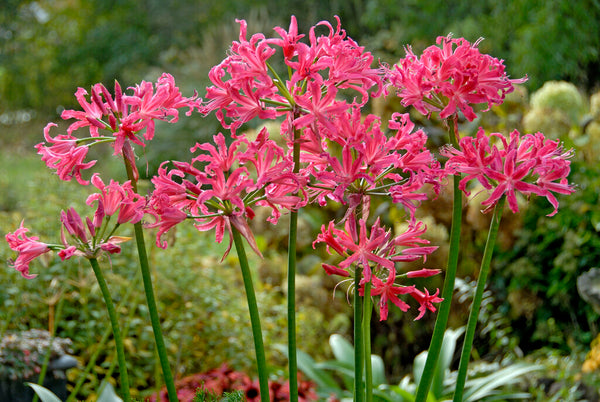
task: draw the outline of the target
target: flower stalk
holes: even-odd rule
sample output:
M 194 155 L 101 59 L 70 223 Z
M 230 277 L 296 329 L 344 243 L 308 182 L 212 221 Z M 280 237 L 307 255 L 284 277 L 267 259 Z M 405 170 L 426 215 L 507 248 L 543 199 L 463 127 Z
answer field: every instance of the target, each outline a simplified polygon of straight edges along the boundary
M 131 400 L 129 386 L 129 379 L 127 369 L 123 340 L 118 320 L 118 316 L 111 297 L 109 289 L 101 269 L 96 258 L 90 258 L 89 260 L 97 280 L 105 302 L 112 328 L 113 335 L 118 358 L 120 379 L 124 402 L 128 402 Z
M 458 173 L 453 176 L 453 207 L 449 246 L 448 263 L 442 293 L 442 299 L 437 316 L 425 364 L 415 397 L 415 402 L 425 402 L 432 384 L 439 358 L 450 312 L 456 277 L 459 253 L 462 218 L 462 192 L 460 188 L 461 175 Z M 450 142 L 455 147 L 458 143 L 458 134 L 456 124 L 449 124 L 450 130 L 449 134 Z
M 362 277 L 362 268 L 357 268 L 355 272 L 354 291 L 354 351 L 355 357 L 354 369 L 355 373 L 354 378 L 354 402 L 365 402 L 365 385 L 363 379 L 363 371 L 365 358 L 364 347 L 364 342 L 362 322 L 363 314 L 363 299 L 359 292 L 360 284 Z
M 476 328 L 487 277 L 490 271 L 492 256 L 496 241 L 506 198 L 506 196 L 502 196 L 499 200 L 494 209 L 487 238 L 478 279 L 475 293 L 471 307 L 460 360 L 453 401 L 455 402 L 462 401 L 467 374 L 468 365 L 471 353 Z
M 296 324 L 296 305 L 295 298 L 296 292 L 295 275 L 296 277 L 297 246 L 298 211 L 290 211 L 290 217 L 288 239 L 288 262 L 287 303 L 288 348 L 288 360 L 289 382 L 290 402 L 298 402 L 298 380 L 297 357 Z M 297 175 L 300 170 L 300 134 L 299 130 L 293 129 L 293 173 Z
M 267 402 L 270 400 L 268 382 L 268 373 L 266 363 L 265 352 L 258 308 L 252 277 L 242 237 L 240 233 L 236 228 L 232 228 L 231 232 L 238 257 L 244 283 L 249 310 L 252 330 L 255 348 L 257 366 L 259 378 L 260 397 L 262 402 Z
M 371 332 L 370 334 L 371 326 L 372 305 L 371 294 L 371 282 L 366 282 L 364 286 L 363 311 L 363 319 L 362 323 L 363 327 L 364 349 L 365 377 L 365 402 L 372 402 L 373 398 L 372 364 L 371 359 Z
M 163 378 L 167 389 L 168 397 L 170 402 L 178 401 L 177 394 L 171 369 L 169 363 L 168 356 L 160 323 L 160 320 L 154 294 L 152 280 L 144 238 L 143 228 L 141 222 L 136 222 L 134 226 L 135 237 L 145 295 L 155 340 L 156 348 L 163 374 Z M 138 194 L 137 183 L 133 168 L 127 159 L 128 158 L 124 158 L 125 165 L 128 177 L 131 182 L 134 191 Z

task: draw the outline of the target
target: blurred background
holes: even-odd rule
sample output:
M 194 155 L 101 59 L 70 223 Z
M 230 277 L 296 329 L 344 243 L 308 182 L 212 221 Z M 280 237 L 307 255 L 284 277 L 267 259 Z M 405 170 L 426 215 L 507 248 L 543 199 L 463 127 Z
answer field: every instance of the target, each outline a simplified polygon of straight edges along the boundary
M 480 127 L 505 132 L 516 128 L 528 132 L 542 131 L 576 150 L 571 180 L 579 189 L 571 197 L 559 197 L 560 211 L 554 218 L 545 217 L 551 210 L 544 200 L 523 201 L 523 213 L 504 217 L 473 358 L 489 363 L 524 361 L 542 363 L 546 369 L 523 387 L 539 390 L 538 400 L 568 400 L 597 387 L 600 350 L 597 346 L 598 320 L 593 274 L 586 278 L 592 297 L 577 290 L 577 279 L 597 266 L 600 256 L 600 207 L 598 201 L 600 181 L 600 0 L 427 1 L 409 0 L 208 1 L 110 0 L 3 0 L 0 6 L 0 228 L 4 234 L 15 229 L 23 217 L 42 239 L 58 239 L 58 211 L 71 206 L 83 208 L 88 189 L 56 179 L 36 156 L 32 145 L 42 141 L 42 128 L 50 121 L 59 123 L 61 110 L 79 108 L 73 95 L 77 89 L 102 81 L 110 90 L 115 79 L 125 88 L 143 80 L 155 81 L 163 71 L 171 73 L 185 96 L 204 93 L 209 69 L 223 59 L 232 40 L 239 36 L 238 17 L 248 21 L 248 35 L 259 31 L 270 37 L 274 26 L 288 27 L 291 14 L 297 17 L 301 34 L 321 20 L 332 21 L 337 14 L 348 34 L 383 62 L 392 64 L 404 56 L 404 46 L 411 45 L 416 54 L 448 33 L 474 41 L 483 36 L 480 50 L 503 60 L 511 78 L 530 77 L 504 104 L 473 123 L 460 125 L 465 136 Z M 175 232 L 176 246 L 164 251 L 153 249 L 158 297 L 177 378 L 213 369 L 224 363 L 252 374 L 253 369 L 247 313 L 234 258 L 218 263 L 224 249 L 211 238 L 188 227 Z M 70 388 L 82 374 L 87 379 L 78 398 L 93 400 L 99 380 L 115 377 L 113 347 L 102 335 L 106 329 L 103 304 L 89 268 L 83 262 L 48 259 L 31 267 L 39 278 L 26 280 L 5 265 L 12 254 L 4 242 L 0 252 L 0 336 L 33 328 L 48 329 L 73 341 L 72 351 L 81 365 L 67 373 Z M 344 289 L 332 294 L 337 281 L 324 275 L 319 264 L 328 255 L 316 256 L 310 245 L 322 222 L 327 222 L 336 210 L 308 210 L 303 214 L 299 286 L 299 346 L 319 361 L 332 358 L 327 339 L 336 332 L 350 339 L 351 313 Z M 146 319 L 133 251 L 125 249 L 110 262 L 114 289 L 127 330 L 136 396 L 143 397 L 159 386 L 151 333 Z M 434 314 L 414 324 L 414 315 L 392 310 L 386 323 L 373 322 L 374 353 L 383 356 L 389 383 L 396 383 L 411 371 L 414 357 L 429 346 Z M 258 242 L 267 249 L 264 260 L 255 260 L 267 345 L 285 339 L 285 221 L 276 231 L 257 227 Z M 140 159 L 146 177 L 153 174 L 156 160 L 189 159 L 189 147 L 210 138 L 220 130 L 215 118 L 182 118 L 178 125 L 157 125 L 157 140 Z M 465 246 L 451 327 L 465 325 L 472 281 L 476 276 L 488 223 L 475 204 L 465 210 Z M 443 268 L 450 210 L 438 206 L 452 195 L 445 194 L 434 206 L 424 205 L 422 216 L 430 228 L 431 241 L 443 245 L 428 266 Z M 390 99 L 371 105 L 372 111 L 383 114 L 404 110 L 395 100 Z M 269 357 L 274 373 L 284 374 L 285 358 L 273 349 Z M 394 206 L 382 204 L 378 210 L 393 224 L 402 218 Z M 442 129 L 415 115 L 416 123 L 437 134 Z M 109 162 L 103 168 L 119 179 L 125 173 Z M 98 350 L 90 370 L 83 370 Z

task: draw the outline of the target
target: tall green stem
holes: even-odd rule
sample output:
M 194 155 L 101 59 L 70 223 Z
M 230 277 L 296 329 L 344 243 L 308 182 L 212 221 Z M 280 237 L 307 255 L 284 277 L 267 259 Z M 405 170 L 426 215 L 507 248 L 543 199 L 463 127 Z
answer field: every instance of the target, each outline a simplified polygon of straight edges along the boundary
M 372 366 L 371 359 L 371 332 L 370 334 L 371 326 L 372 305 L 371 294 L 371 282 L 365 283 L 363 299 L 363 335 L 364 351 L 365 373 L 365 387 L 366 395 L 365 402 L 372 402 L 373 396 Z
M 252 277 L 247 258 L 242 237 L 238 230 L 232 226 L 231 234 L 233 238 L 241 269 L 246 293 L 250 316 L 255 348 L 257 366 L 259 378 L 259 383 L 261 402 L 267 402 L 270 400 L 268 382 L 268 374 L 266 364 L 265 352 L 262 335 L 259 313 L 253 283 Z
M 475 293 L 471 307 L 462 351 L 458 371 L 455 391 L 453 401 L 462 401 L 467 374 L 467 370 L 471 352 L 481 304 L 486 282 L 490 269 L 492 256 L 496 241 L 506 196 L 502 196 L 498 201 L 494 209 L 480 270 Z
M 365 398 L 363 377 L 364 357 L 364 345 L 362 325 L 363 309 L 363 299 L 359 293 L 360 284 L 362 276 L 362 269 L 358 267 L 355 272 L 354 295 L 354 351 L 355 355 L 354 368 L 355 373 L 354 384 L 354 402 L 364 402 Z
M 288 246 L 288 262 L 287 303 L 288 347 L 289 390 L 290 394 L 290 402 L 298 402 L 297 348 L 296 335 L 296 312 L 295 293 L 296 287 L 295 282 L 297 254 L 297 235 L 298 215 L 298 211 L 291 211 L 290 216 Z M 300 166 L 300 155 L 299 130 L 294 130 L 293 153 L 293 159 L 294 165 L 293 172 L 298 174 Z
M 417 389 L 417 393 L 415 397 L 415 402 L 425 402 L 429 393 L 437 365 L 450 312 L 452 297 L 453 296 L 459 255 L 460 238 L 462 215 L 462 194 L 459 185 L 462 175 L 458 174 L 453 177 L 453 205 L 452 220 L 450 236 L 448 263 L 442 294 L 443 301 L 440 305 L 424 369 Z M 456 147 L 458 134 L 456 124 L 453 124 L 449 135 L 451 144 Z
M 153 289 L 152 281 L 146 249 L 143 230 L 141 222 L 134 224 L 135 236 L 145 294 L 152 327 L 155 339 L 156 348 L 159 358 L 167 391 L 168 397 L 170 402 L 174 402 L 178 401 L 174 380 L 169 364 L 167 352 L 161 328 L 159 316 Z M 137 181 L 134 175 L 132 167 L 126 158 L 124 158 L 127 174 L 134 190 L 137 194 Z
M 121 334 L 117 313 L 110 295 L 109 289 L 104 277 L 101 269 L 96 258 L 91 258 L 89 260 L 95 274 L 105 302 L 112 328 L 118 360 L 121 385 L 121 390 L 123 394 L 123 398 L 125 402 L 129 402 L 131 397 L 130 398 L 129 382 L 122 335 Z

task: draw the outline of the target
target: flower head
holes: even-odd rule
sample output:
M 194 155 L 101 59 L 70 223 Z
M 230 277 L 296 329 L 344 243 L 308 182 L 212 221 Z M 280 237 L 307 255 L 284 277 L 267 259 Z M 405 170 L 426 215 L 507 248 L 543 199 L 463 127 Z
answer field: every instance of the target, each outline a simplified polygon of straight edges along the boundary
M 303 205 L 302 198 L 296 194 L 301 193 L 305 182 L 302 176 L 294 174 L 292 161 L 276 143 L 269 139 L 267 130 L 262 130 L 254 141 L 249 141 L 243 136 L 239 136 L 228 146 L 223 135 L 219 134 L 213 138 L 214 143 L 197 144 L 191 148 L 192 152 L 200 150 L 205 152 L 193 158 L 191 162 L 173 162 L 174 168 L 169 170 L 164 165 L 159 168 L 158 175 L 152 179 L 155 189 L 150 199 L 148 212 L 156 217 L 156 221 L 147 226 L 160 228 L 157 237 L 157 246 L 166 247 L 166 243 L 160 237 L 178 223 L 187 218 L 193 219 L 198 230 L 205 231 L 215 229 L 215 238 L 219 243 L 223 240 L 225 232 L 231 233 L 233 227 L 242 234 L 256 253 L 260 254 L 248 222 L 255 216 L 254 208 L 259 205 L 271 208 L 272 213 L 268 220 L 275 224 L 280 216 L 280 208 L 294 210 Z M 232 244 L 232 236 L 225 256 Z
M 35 146 L 47 166 L 52 169 L 56 169 L 57 174 L 61 180 L 70 181 L 74 176 L 80 184 L 85 185 L 89 184 L 89 181 L 83 179 L 80 171 L 91 168 L 97 161 L 83 162 L 87 155 L 89 147 L 86 145 L 78 145 L 77 139 L 70 134 L 51 137 L 49 131 L 51 127 L 56 127 L 57 125 L 53 123 L 49 123 L 44 129 L 44 137 L 47 143 L 54 144 L 47 147 L 44 143 L 40 143 Z
M 222 125 L 234 134 L 241 125 L 257 117 L 261 119 L 273 119 L 282 115 L 294 121 L 293 127 L 300 128 L 312 125 L 317 121 L 327 125 L 348 108 L 349 103 L 335 99 L 339 89 L 353 89 L 361 95 L 361 100 L 353 103 L 363 106 L 369 99 L 368 91 L 374 88 L 373 97 L 381 93 L 383 81 L 377 69 L 372 68 L 373 56 L 345 34 L 337 17 L 338 26 L 334 29 L 330 22 L 322 21 L 310 29 L 307 43 L 299 41 L 306 35 L 299 34 L 296 19 L 292 17 L 288 31 L 278 27 L 274 28 L 280 38 L 267 38 L 262 34 L 255 34 L 247 40 L 247 23 L 239 19 L 240 27 L 239 41 L 233 42 L 227 58 L 211 69 L 209 75 L 212 85 L 207 88 L 206 113 L 214 110 Z M 278 48 L 282 49 L 284 61 L 290 71 L 289 80 L 283 81 L 271 67 L 269 61 Z M 316 29 L 321 26 L 328 28 L 330 34 L 317 36 Z
M 92 86 L 90 93 L 81 87 L 74 94 L 83 110 L 64 110 L 61 116 L 64 120 L 76 119 L 67 129 L 67 135 L 49 136 L 49 129 L 57 124 L 49 123 L 44 130 L 45 142 L 37 144 L 36 148 L 48 167 L 56 170 L 60 179 L 68 181 L 75 177 L 79 183 L 86 185 L 90 182 L 81 178 L 81 171 L 92 167 L 96 161 L 84 162 L 90 146 L 99 143 L 108 142 L 112 143 L 115 155 L 124 155 L 135 169 L 131 143 L 143 146 L 154 137 L 154 129 L 155 119 L 171 123 L 178 122 L 179 109 L 188 107 L 188 115 L 195 109 L 201 110 L 201 100 L 195 95 L 188 98 L 182 96 L 171 75 L 164 73 L 155 84 L 143 81 L 135 87 L 129 88 L 133 94 L 124 94 L 119 83 L 115 82 L 114 97 L 105 86 L 99 83 Z M 89 137 L 76 138 L 73 133 L 82 128 L 89 128 Z M 107 132 L 108 136 L 102 136 L 100 131 Z
M 15 232 L 9 233 L 5 236 L 5 238 L 10 248 L 18 253 L 16 260 L 9 261 L 9 265 L 19 271 L 24 278 L 31 279 L 37 276 L 29 273 L 29 264 L 36 258 L 52 250 L 47 244 L 37 241 L 40 239 L 35 236 L 27 236 L 26 233 L 30 230 L 23 226 L 23 222 L 21 222 L 20 226 Z
M 470 122 L 476 118 L 473 108 L 474 104 L 487 104 L 487 111 L 491 106 L 501 104 L 507 94 L 514 90 L 514 85 L 526 81 L 526 79 L 508 79 L 503 61 L 479 52 L 478 41 L 472 44 L 463 38 L 453 39 L 450 35 L 446 37 L 438 37 L 435 45 L 426 48 L 419 59 L 408 46 L 406 50 L 406 56 L 390 69 L 386 70 L 389 85 L 396 88 L 404 106 L 412 105 L 423 114 L 428 115 L 433 111 L 440 111 L 440 118 L 447 118 L 460 110 Z
M 498 132 L 487 135 L 481 127 L 475 137 L 465 137 L 460 140 L 458 149 L 447 147 L 441 153 L 449 158 L 445 168 L 451 173 L 458 172 L 467 174 L 460 182 L 460 188 L 468 195 L 467 183 L 476 179 L 489 193 L 489 197 L 481 204 L 487 207 L 486 211 L 493 207 L 502 196 L 506 196 L 511 211 L 516 214 L 519 210 L 516 195 L 518 191 L 527 196 L 534 194 L 545 197 L 555 209 L 548 216 L 554 215 L 558 210 L 558 201 L 553 193 L 570 194 L 576 190 L 568 182 L 567 178 L 570 171 L 570 163 L 571 151 L 564 151 L 559 142 L 546 139 L 542 133 L 521 135 L 517 130 L 512 131 L 508 139 Z M 494 138 L 499 144 L 493 143 Z
M 120 184 L 112 179 L 107 187 L 98 174 L 94 174 L 91 179 L 93 185 L 100 190 L 100 193 L 96 193 L 89 196 L 86 202 L 90 206 L 96 201 L 98 205 L 97 212 L 101 211 L 103 215 L 110 216 L 118 214 L 117 223 L 122 224 L 127 222 L 134 223 L 138 222 L 143 218 L 146 202 L 145 198 L 141 196 L 134 191 L 130 181 Z

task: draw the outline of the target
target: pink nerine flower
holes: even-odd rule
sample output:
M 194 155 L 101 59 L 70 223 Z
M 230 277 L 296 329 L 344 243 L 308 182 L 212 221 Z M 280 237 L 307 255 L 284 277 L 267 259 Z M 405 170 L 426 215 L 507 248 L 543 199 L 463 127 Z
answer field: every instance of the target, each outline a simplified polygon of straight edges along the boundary
M 188 115 L 195 109 L 201 109 L 201 100 L 195 95 L 189 98 L 182 96 L 171 75 L 164 73 L 157 81 L 155 85 L 145 81 L 131 89 L 133 94 L 124 94 L 119 83 L 115 82 L 114 96 L 100 83 L 93 85 L 88 99 L 88 91 L 79 87 L 75 95 L 83 110 L 64 110 L 61 116 L 64 120 L 76 119 L 67 129 L 67 135 L 58 135 L 54 138 L 49 135 L 49 129 L 57 124 L 49 123 L 44 130 L 45 142 L 35 146 L 48 168 L 56 169 L 60 179 L 67 181 L 74 177 L 83 185 L 90 183 L 81 177 L 81 171 L 94 165 L 96 161 L 84 162 L 89 147 L 95 143 L 112 142 L 115 156 L 122 154 L 135 166 L 131 143 L 142 146 L 153 138 L 155 119 L 173 123 L 178 120 L 180 108 L 188 108 Z M 77 129 L 89 128 L 89 137 L 77 138 L 72 135 Z M 108 136 L 101 136 L 100 130 L 106 131 Z
M 191 151 L 201 150 L 206 152 L 194 157 L 191 163 L 181 162 L 173 162 L 175 169 L 167 170 L 164 163 L 158 170 L 158 175 L 152 179 L 155 189 L 150 199 L 148 212 L 157 219 L 148 227 L 160 227 L 156 240 L 158 246 L 164 247 L 168 245 L 160 238 L 172 227 L 187 218 L 194 219 L 196 228 L 201 231 L 215 230 L 216 242 L 222 242 L 225 232 L 231 233 L 232 228 L 237 229 L 257 254 L 261 255 L 247 221 L 255 216 L 254 207 L 265 206 L 271 209 L 271 216 L 267 219 L 275 224 L 280 216 L 280 208 L 295 210 L 304 204 L 299 194 L 306 181 L 301 176 L 293 173 L 293 162 L 275 142 L 269 139 L 267 130 L 263 129 L 258 135 L 256 141 L 249 141 L 243 136 L 239 137 L 228 146 L 223 135 L 219 134 L 214 137 L 214 145 L 210 143 L 196 144 Z M 225 256 L 232 245 L 232 236 Z
M 426 309 L 436 311 L 432 304 L 443 301 L 436 294 L 430 297 L 427 289 L 424 294 L 413 286 L 400 285 L 395 282 L 397 277 L 409 278 L 426 277 L 438 274 L 440 270 L 423 269 L 398 275 L 395 264 L 396 261 L 414 261 L 421 258 L 425 260 L 426 256 L 438 248 L 433 246 L 424 246 L 429 242 L 420 237 L 425 231 L 425 226 L 420 222 L 409 223 L 409 229 L 404 233 L 394 238 L 389 230 L 385 230 L 377 218 L 368 235 L 365 221 L 361 219 L 358 223 L 359 227 L 351 214 L 345 222 L 345 230 L 336 229 L 334 222 L 329 222 L 328 226 L 323 225 L 321 231 L 313 245 L 321 242 L 326 244 L 328 253 L 333 251 L 346 258 L 336 265 L 328 264 L 323 264 L 323 268 L 330 275 L 337 275 L 348 277 L 354 274 L 356 268 L 361 268 L 363 277 L 361 283 L 360 294 L 364 295 L 364 285 L 370 281 L 372 285 L 371 296 L 380 296 L 379 308 L 381 321 L 387 319 L 388 313 L 388 302 L 391 302 L 405 312 L 409 309 L 409 305 L 397 296 L 406 294 L 411 295 L 421 306 L 416 320 L 422 317 Z
M 117 223 L 122 224 L 127 222 L 134 223 L 138 222 L 143 218 L 146 201 L 145 198 L 141 196 L 134 191 L 130 181 L 120 184 L 112 179 L 108 186 L 103 182 L 98 174 L 94 174 L 91 179 L 93 185 L 101 191 L 91 195 L 87 198 L 86 203 L 91 206 L 95 202 L 99 203 L 97 211 L 101 211 L 105 216 L 112 216 L 118 212 Z
M 82 170 L 90 168 L 95 165 L 96 161 L 92 161 L 85 163 L 83 162 L 87 154 L 89 146 L 85 145 L 78 145 L 77 139 L 69 134 L 65 135 L 58 135 L 53 138 L 49 134 L 50 127 L 56 127 L 57 125 L 53 123 L 49 123 L 44 129 L 44 137 L 47 143 L 54 144 L 50 146 L 40 143 L 35 146 L 44 161 L 49 168 L 55 169 L 58 175 L 61 180 L 70 181 L 74 176 L 80 184 L 85 185 L 89 184 L 89 181 L 83 179 L 81 175 Z
M 309 194 L 317 200 L 320 205 L 325 205 L 328 199 L 347 205 L 350 213 L 360 205 L 367 206 L 371 195 L 390 195 L 393 202 L 402 204 L 412 218 L 420 202 L 428 198 L 423 187 L 431 183 L 435 191 L 439 189 L 442 172 L 438 163 L 426 146 L 427 137 L 422 130 L 414 131 L 414 125 L 407 114 L 394 114 L 388 126 L 393 132 L 387 135 L 382 128 L 379 118 L 373 115 L 362 116 L 359 108 L 353 107 L 330 123 L 332 128 L 319 124 L 318 131 L 321 136 L 319 140 L 311 129 L 305 128 L 300 144 L 302 152 L 301 161 L 307 163 L 306 171 L 314 178 L 309 187 Z
M 440 118 L 447 118 L 460 110 L 470 122 L 476 118 L 473 108 L 474 104 L 487 104 L 487 111 L 491 106 L 502 104 L 506 94 L 514 91 L 514 84 L 523 83 L 527 79 L 509 79 L 502 61 L 488 55 L 480 53 L 477 47 L 479 41 L 472 44 L 463 38 L 455 39 L 448 37 L 437 37 L 437 45 L 426 48 L 420 58 L 415 55 L 410 47 L 406 47 L 406 57 L 386 72 L 389 85 L 396 88 L 404 106 L 412 105 L 422 114 L 427 115 L 434 111 L 440 111 Z
M 47 244 L 37 241 L 40 239 L 34 236 L 28 237 L 26 234 L 29 230 L 23 226 L 23 222 L 21 222 L 20 227 L 15 232 L 6 234 L 5 238 L 8 243 L 10 248 L 18 253 L 16 260 L 9 260 L 9 265 L 19 271 L 24 278 L 31 279 L 37 276 L 29 273 L 29 265 L 31 261 L 52 250 Z
M 275 30 L 281 38 L 268 39 L 262 34 L 255 34 L 247 39 L 247 23 L 239 19 L 240 27 L 239 41 L 233 42 L 227 58 L 210 70 L 209 77 L 212 83 L 207 89 L 206 95 L 207 101 L 205 112 L 216 111 L 216 115 L 223 127 L 231 130 L 233 134 L 243 124 L 255 118 L 270 119 L 283 115 L 295 121 L 293 127 L 300 128 L 319 122 L 326 125 L 338 114 L 342 113 L 349 107 L 346 101 L 335 100 L 338 90 L 348 88 L 358 92 L 361 96 L 360 101 L 354 101 L 362 106 L 369 100 L 369 89 L 375 88 L 374 97 L 382 92 L 382 80 L 378 69 L 372 68 L 373 56 L 345 34 L 337 17 L 337 29 L 324 20 L 311 28 L 308 37 L 308 43 L 300 42 L 304 35 L 298 34 L 296 19 L 292 17 L 288 32 L 278 26 Z M 289 80 L 283 81 L 268 63 L 270 59 L 276 52 L 280 47 L 289 72 Z M 329 29 L 329 35 L 316 36 L 315 29 L 321 25 Z
M 460 188 L 468 195 L 467 183 L 476 179 L 491 195 L 481 204 L 487 207 L 486 211 L 490 210 L 502 196 L 506 196 L 510 210 L 514 213 L 519 211 L 516 195 L 517 191 L 527 196 L 534 194 L 545 197 L 555 209 L 548 216 L 554 215 L 558 210 L 558 201 L 553 193 L 570 194 L 576 190 L 568 182 L 567 178 L 570 171 L 570 163 L 571 151 L 564 151 L 560 142 L 546 139 L 542 133 L 521 135 L 517 130 L 512 131 L 509 140 L 499 133 L 486 134 L 481 127 L 475 137 L 465 137 L 460 140 L 458 150 L 451 147 L 444 148 L 441 153 L 449 158 L 445 167 L 449 173 L 460 172 L 467 175 L 460 181 Z M 494 143 L 492 139 L 498 139 L 499 144 Z
M 98 231 L 102 226 L 102 220 L 104 216 L 102 204 L 99 204 L 93 221 L 88 216 L 84 222 L 74 208 L 70 208 L 66 211 L 61 211 L 61 240 L 65 248 L 59 251 L 59 255 L 63 261 L 70 258 L 74 255 L 82 256 L 89 259 L 95 258 L 103 251 L 111 254 L 120 253 L 121 248 L 117 245 L 130 239 L 112 235 L 113 230 L 107 238 L 102 237 L 104 231 Z M 71 237 L 67 240 L 67 233 Z

